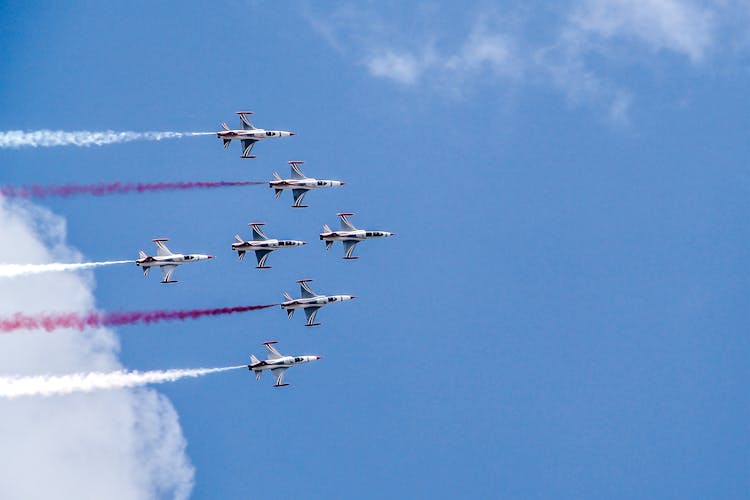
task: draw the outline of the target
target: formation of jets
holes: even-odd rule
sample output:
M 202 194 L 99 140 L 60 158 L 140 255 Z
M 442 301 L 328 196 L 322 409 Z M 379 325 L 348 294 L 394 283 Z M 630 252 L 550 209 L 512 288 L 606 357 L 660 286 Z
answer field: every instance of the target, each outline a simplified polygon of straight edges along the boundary
M 261 222 L 251 222 L 252 240 L 246 240 L 237 233 L 231 247 L 242 261 L 247 252 L 254 252 L 258 269 L 271 269 L 266 264 L 269 255 L 276 250 L 303 246 L 308 243 L 301 240 L 268 238 L 262 228 L 265 224 Z M 302 160 L 290 160 L 291 178 L 284 179 L 275 171 L 269 184 L 278 199 L 286 190 L 292 190 L 293 208 L 307 208 L 302 203 L 307 193 L 314 189 L 343 186 L 345 182 L 338 180 L 308 178 L 301 170 Z M 328 305 L 355 299 L 355 295 L 319 295 L 312 290 L 309 284 L 312 280 L 304 279 L 297 281 L 300 287 L 300 298 L 293 298 L 284 291 L 284 301 L 279 304 L 291 320 L 296 310 L 303 310 L 307 319 L 305 326 L 312 327 L 321 325 L 315 321 L 319 310 Z M 160 267 L 163 277 L 161 283 L 177 283 L 172 277 L 177 266 L 187 263 L 211 259 L 213 255 L 173 253 L 166 245 L 167 238 L 159 238 L 152 240 L 156 245 L 156 255 L 150 256 L 141 250 L 135 263 L 147 275 L 152 267 Z M 368 239 L 389 237 L 395 234 L 387 231 L 358 229 L 349 221 L 353 213 L 342 212 L 337 214 L 340 219 L 340 229 L 334 231 L 327 225 L 323 225 L 323 232 L 319 234 L 320 240 L 325 242 L 325 247 L 328 251 L 335 241 L 341 241 L 345 250 L 344 260 L 358 259 L 353 254 L 356 244 Z M 238 111 L 242 129 L 231 129 L 225 122 L 217 135 L 226 149 L 234 139 L 242 143 L 242 158 L 256 158 L 250 154 L 255 144 L 264 139 L 294 136 L 294 132 L 256 128 L 247 118 L 252 115 L 252 111 Z M 248 368 L 259 380 L 264 371 L 270 370 L 275 378 L 274 388 L 290 385 L 283 381 L 285 371 L 292 366 L 320 359 L 317 355 L 284 356 L 274 346 L 277 342 L 269 341 L 263 343 L 268 352 L 268 358 L 262 361 L 252 355 Z

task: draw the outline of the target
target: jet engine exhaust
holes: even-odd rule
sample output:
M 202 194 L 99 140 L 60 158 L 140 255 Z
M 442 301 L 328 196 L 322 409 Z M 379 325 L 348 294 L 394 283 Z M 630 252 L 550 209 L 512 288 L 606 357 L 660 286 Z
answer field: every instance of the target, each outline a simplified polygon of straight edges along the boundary
M 0 318 L 0 332 L 8 333 L 20 330 L 42 330 L 50 332 L 60 329 L 76 329 L 80 331 L 89 327 L 99 327 L 129 325 L 140 323 L 151 324 L 166 321 L 196 319 L 208 316 L 219 316 L 265 309 L 279 305 L 271 304 L 269 305 L 258 305 L 200 309 L 115 312 L 63 313 L 45 313 L 33 314 L 17 313 L 12 316 Z
M 10 376 L 0 377 L 0 397 L 10 399 L 22 396 L 43 396 L 64 395 L 81 392 L 90 392 L 98 390 L 128 388 L 160 383 L 173 382 L 188 377 L 195 378 L 214 373 L 246 368 L 246 365 L 210 368 L 160 370 L 141 372 L 137 371 L 93 372 L 62 375 Z
M 0 187 L 0 195 L 11 198 L 36 198 L 59 197 L 70 197 L 80 195 L 104 196 L 118 194 L 155 192 L 160 191 L 171 191 L 245 186 L 267 184 L 267 182 L 257 181 L 199 181 L 193 182 L 131 183 L 123 183 L 119 182 L 91 184 L 71 184 L 44 186 L 40 185 L 18 186 L 6 186 Z
M 156 141 L 186 137 L 206 135 L 211 135 L 215 133 L 202 132 L 150 131 L 146 132 L 124 131 L 67 131 L 43 129 L 34 131 L 13 130 L 5 131 L 0 131 L 0 149 L 10 149 L 67 146 L 87 147 L 138 141 Z
M 59 263 L 37 264 L 0 264 L 0 277 L 13 277 L 37 274 L 48 272 L 59 272 L 66 271 L 81 270 L 112 265 L 127 264 L 135 262 L 134 260 L 118 260 L 116 261 L 88 262 L 82 263 Z

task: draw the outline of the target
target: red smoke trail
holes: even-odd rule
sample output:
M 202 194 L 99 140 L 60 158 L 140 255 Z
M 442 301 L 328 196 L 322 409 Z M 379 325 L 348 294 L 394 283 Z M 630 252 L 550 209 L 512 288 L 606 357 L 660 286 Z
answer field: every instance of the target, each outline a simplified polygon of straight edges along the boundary
M 27 315 L 19 312 L 8 318 L 0 318 L 0 332 L 12 332 L 19 329 L 38 330 L 42 329 L 48 332 L 63 328 L 75 328 L 82 331 L 85 327 L 119 326 L 140 323 L 150 324 L 163 321 L 193 319 L 197 319 L 206 316 L 214 316 L 231 314 L 264 309 L 272 307 L 279 304 L 242 306 L 205 309 L 179 310 L 166 310 L 119 312 L 92 312 L 84 314 L 74 313 L 67 313 Z
M 55 196 L 64 197 L 79 195 L 85 195 L 104 196 L 113 194 L 138 193 L 153 191 L 162 191 L 218 188 L 266 184 L 266 182 L 256 181 L 219 181 L 217 182 L 175 182 L 153 183 L 119 183 L 121 182 L 91 184 L 87 185 L 73 184 L 45 186 L 35 185 L 15 187 L 11 186 L 4 186 L 0 188 L 0 194 L 6 197 L 27 198 L 42 198 Z

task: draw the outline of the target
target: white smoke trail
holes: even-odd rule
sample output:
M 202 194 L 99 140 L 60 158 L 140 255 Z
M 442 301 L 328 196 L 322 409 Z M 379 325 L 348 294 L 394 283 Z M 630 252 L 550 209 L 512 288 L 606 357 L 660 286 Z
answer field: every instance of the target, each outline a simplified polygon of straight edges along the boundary
M 44 129 L 35 131 L 24 131 L 20 130 L 0 131 L 0 148 L 49 147 L 70 145 L 87 147 L 136 141 L 156 141 L 167 139 L 181 138 L 187 136 L 210 135 L 214 132 L 178 132 L 168 131 L 158 132 L 154 131 L 146 132 L 122 131 L 57 131 Z
M 50 272 L 61 271 L 79 270 L 112 265 L 131 263 L 136 262 L 133 260 L 120 260 L 116 261 L 91 262 L 83 263 L 61 263 L 39 264 L 8 264 L 0 263 L 0 277 L 12 277 Z
M 141 372 L 135 371 L 119 371 L 107 373 L 94 372 L 63 375 L 20 376 L 0 377 L 0 397 L 11 399 L 22 396 L 43 396 L 64 395 L 79 392 L 91 392 L 97 390 L 128 388 L 158 383 L 173 382 L 183 378 L 190 377 L 194 378 L 214 373 L 246 368 L 246 364 L 219 368 L 179 369 Z

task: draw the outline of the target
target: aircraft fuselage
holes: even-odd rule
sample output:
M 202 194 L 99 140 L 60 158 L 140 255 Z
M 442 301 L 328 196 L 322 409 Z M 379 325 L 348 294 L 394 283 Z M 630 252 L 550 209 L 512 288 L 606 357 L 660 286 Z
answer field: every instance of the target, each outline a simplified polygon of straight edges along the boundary
M 189 262 L 211 259 L 214 256 L 201 254 L 174 254 L 166 256 L 148 256 L 135 261 L 136 265 L 140 267 L 149 267 L 169 265 L 180 265 Z
M 385 231 L 371 231 L 356 229 L 358 230 L 343 230 L 320 233 L 320 240 L 327 241 L 343 241 L 350 240 L 361 241 L 372 238 L 379 238 L 392 236 L 393 233 Z
M 287 368 L 296 365 L 320 359 L 320 356 L 308 355 L 304 355 L 300 356 L 284 356 L 280 358 L 274 359 L 263 360 L 256 363 L 252 363 L 248 365 L 248 369 L 252 371 L 259 371 L 270 370 L 280 368 Z
M 226 140 L 237 140 L 248 139 L 257 141 L 268 138 L 273 138 L 286 137 L 294 135 L 293 132 L 278 130 L 256 129 L 246 130 L 240 129 L 221 131 L 217 132 L 217 137 Z
M 237 242 L 232 244 L 232 249 L 235 251 L 242 250 L 246 251 L 265 250 L 274 250 L 278 249 L 305 245 L 307 242 L 295 240 L 266 239 L 268 240 L 264 240 Z
M 313 178 L 307 178 L 303 179 L 285 179 L 269 181 L 269 187 L 276 189 L 304 189 L 308 190 L 325 187 L 337 187 L 345 184 L 344 182 L 335 180 L 321 180 Z
M 281 308 L 286 310 L 303 309 L 309 307 L 322 307 L 334 303 L 353 299 L 357 297 L 350 295 L 334 295 L 330 296 L 318 295 L 318 296 L 288 300 L 280 304 Z

